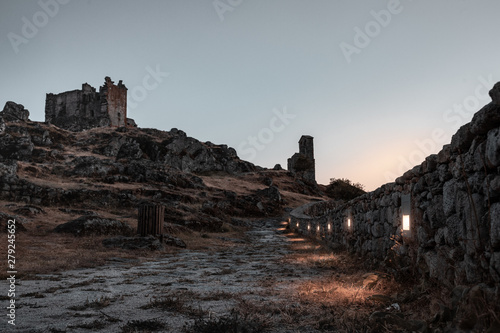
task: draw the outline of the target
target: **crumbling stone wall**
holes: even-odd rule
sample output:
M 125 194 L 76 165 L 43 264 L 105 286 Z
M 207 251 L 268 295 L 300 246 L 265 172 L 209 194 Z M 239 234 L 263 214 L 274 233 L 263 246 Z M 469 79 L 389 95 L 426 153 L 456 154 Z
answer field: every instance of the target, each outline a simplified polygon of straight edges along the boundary
M 447 286 L 466 284 L 488 283 L 494 285 L 500 283 L 500 82 L 490 92 L 493 101 L 475 114 L 471 122 L 461 127 L 449 143 L 437 154 L 428 156 L 423 163 L 406 172 L 393 183 L 386 184 L 375 190 L 335 208 L 331 204 L 315 203 L 300 207 L 291 213 L 290 228 L 319 239 L 333 247 L 344 247 L 353 252 L 367 257 L 397 274 L 407 272 L 421 277 L 433 279 Z M 403 199 L 409 195 L 410 230 L 402 231 Z
M 315 183 L 315 164 L 314 153 L 313 136 L 303 135 L 299 141 L 299 153 L 295 153 L 292 157 L 288 159 L 288 170 L 295 174 L 300 176 L 311 183 Z
M 55 94 L 50 93 L 46 95 L 45 117 L 45 121 L 65 129 L 73 131 L 79 131 L 96 127 L 103 127 L 107 126 L 122 127 L 127 125 L 127 89 L 120 79 L 118 86 L 107 76 L 104 85 L 100 87 L 99 92 L 94 88 L 86 83 L 82 84 L 82 89 Z
M 122 127 L 126 126 L 127 110 L 127 89 L 120 79 L 118 85 L 114 85 L 113 81 L 108 77 L 106 77 L 104 86 L 100 87 L 100 94 L 104 96 L 103 103 L 100 107 L 105 109 L 109 118 L 110 124 L 112 126 L 118 127 Z

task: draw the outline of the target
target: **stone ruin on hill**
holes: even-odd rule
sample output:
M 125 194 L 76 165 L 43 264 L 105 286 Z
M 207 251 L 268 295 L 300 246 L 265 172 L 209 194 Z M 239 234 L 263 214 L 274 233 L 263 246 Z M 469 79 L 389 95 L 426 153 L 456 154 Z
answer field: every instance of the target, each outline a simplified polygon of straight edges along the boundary
M 120 79 L 118 85 L 114 84 L 110 77 L 105 77 L 105 84 L 99 88 L 99 92 L 87 83 L 82 84 L 82 90 L 77 90 L 69 91 L 57 94 L 48 93 L 46 96 L 45 115 L 45 121 L 53 124 L 59 127 L 72 131 L 80 131 L 97 127 L 106 127 L 110 126 L 115 127 L 135 127 L 136 125 L 133 119 L 127 118 L 127 89 Z
M 288 170 L 303 177 L 306 180 L 312 183 L 315 183 L 315 163 L 314 154 L 313 137 L 308 135 L 303 135 L 299 141 L 299 153 L 295 153 L 292 157 L 288 159 Z

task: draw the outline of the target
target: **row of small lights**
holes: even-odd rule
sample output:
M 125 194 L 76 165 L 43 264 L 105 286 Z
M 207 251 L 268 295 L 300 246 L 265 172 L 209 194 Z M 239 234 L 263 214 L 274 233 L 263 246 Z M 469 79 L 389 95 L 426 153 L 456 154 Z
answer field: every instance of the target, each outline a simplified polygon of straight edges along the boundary
M 410 229 L 410 215 L 406 215 L 406 214 L 402 216 L 402 227 L 403 231 L 409 231 Z M 352 222 L 351 224 L 351 218 L 347 218 L 347 228 L 350 229 L 351 229 Z M 329 232 L 330 230 L 331 232 L 331 223 L 328 223 L 327 227 Z M 310 231 L 311 227 L 310 223 L 309 225 L 308 223 L 307 230 Z M 317 230 L 319 233 L 320 229 L 320 225 L 317 225 Z M 297 222 L 296 225 L 297 228 L 299 228 L 299 222 Z
M 411 208 L 410 205 L 410 196 L 405 194 L 402 198 L 402 208 L 403 212 L 402 219 L 402 229 L 405 233 L 410 231 L 410 217 L 409 213 Z M 351 217 L 347 217 L 347 227 L 350 231 L 352 224 Z M 331 223 L 328 223 L 327 227 L 329 232 L 331 231 Z M 310 231 L 311 227 L 310 223 L 309 225 L 308 223 L 307 230 Z M 318 224 L 317 229 L 318 233 L 320 231 L 320 227 Z M 295 227 L 299 228 L 299 222 L 297 222 Z

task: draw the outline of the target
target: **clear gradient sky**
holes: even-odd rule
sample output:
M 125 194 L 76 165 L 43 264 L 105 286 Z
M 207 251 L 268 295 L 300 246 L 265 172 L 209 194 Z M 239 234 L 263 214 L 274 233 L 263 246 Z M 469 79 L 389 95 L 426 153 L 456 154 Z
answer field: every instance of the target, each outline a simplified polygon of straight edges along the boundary
M 491 100 L 486 93 L 500 78 L 500 0 L 389 1 L 315 0 L 152 0 L 141 1 L 121 0 L 0 0 L 0 108 L 9 100 L 22 104 L 30 111 L 32 120 L 44 121 L 45 94 L 79 89 L 85 81 L 98 89 L 108 75 L 116 82 L 121 79 L 129 89 L 128 116 L 135 119 L 139 126 L 168 130 L 175 127 L 200 140 L 229 145 L 237 149 L 239 156 L 261 166 L 272 167 L 278 163 L 285 167 L 287 159 L 297 151 L 299 137 L 304 134 L 314 136 L 317 181 L 326 185 L 331 177 L 347 178 L 365 185 L 370 191 L 390 181 L 450 141 L 453 133 L 472 118 L 472 114 Z

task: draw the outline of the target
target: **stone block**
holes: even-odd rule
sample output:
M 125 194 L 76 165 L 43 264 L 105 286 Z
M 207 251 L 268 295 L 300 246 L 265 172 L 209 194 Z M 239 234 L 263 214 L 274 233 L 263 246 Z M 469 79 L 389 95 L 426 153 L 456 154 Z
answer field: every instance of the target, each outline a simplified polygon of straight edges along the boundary
M 433 251 L 429 251 L 424 254 L 424 259 L 426 264 L 428 268 L 430 278 L 434 278 L 439 280 L 443 277 L 442 273 L 446 271 L 447 265 L 446 259 L 438 254 L 435 250 L 431 250 Z
M 455 212 L 455 208 L 456 194 L 457 190 L 456 181 L 453 179 L 446 182 L 443 187 L 443 196 L 442 201 L 443 211 L 446 217 L 448 217 Z
M 496 250 L 500 250 L 500 202 L 499 204 L 498 202 L 491 205 L 490 216 L 490 233 L 491 243 L 492 247 Z
M 459 240 L 465 239 L 466 235 L 465 222 L 461 220 L 457 214 L 454 214 L 446 218 L 446 227 L 443 229 L 446 242 L 446 244 L 450 245 L 454 245 L 458 244 Z
M 375 223 L 371 228 L 371 232 L 374 238 L 379 238 L 383 236 L 384 234 L 384 226 L 380 223 Z
M 463 125 L 452 137 L 451 143 L 451 147 L 453 151 L 458 151 L 462 153 L 468 151 L 472 142 L 475 136 L 471 133 L 470 128 L 470 123 Z
M 487 165 L 491 168 L 494 168 L 500 166 L 500 128 L 496 128 L 488 132 L 485 151 Z
M 473 116 L 472 120 L 470 123 L 470 131 L 475 135 L 483 135 L 487 133 L 492 129 L 500 126 L 500 105 L 494 103 L 490 103 L 485 106 Z
M 493 278 L 497 284 L 500 283 L 500 252 L 495 252 L 491 255 L 490 264 L 490 274 Z
M 443 146 L 442 150 L 438 153 L 437 158 L 437 163 L 441 164 L 445 163 L 449 163 L 449 162 L 451 158 L 451 144 L 448 144 Z

